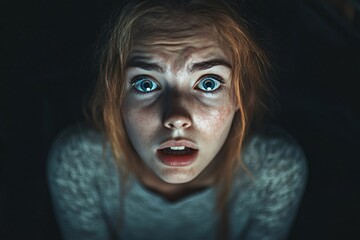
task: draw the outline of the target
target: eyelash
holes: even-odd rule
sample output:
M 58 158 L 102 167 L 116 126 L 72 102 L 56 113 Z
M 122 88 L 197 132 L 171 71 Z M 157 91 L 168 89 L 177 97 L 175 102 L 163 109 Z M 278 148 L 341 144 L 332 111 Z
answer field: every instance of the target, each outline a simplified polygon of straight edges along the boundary
M 207 74 L 202 76 L 201 76 L 195 86 L 196 86 L 196 88 L 206 94 L 215 94 L 221 91 L 223 87 L 221 86 L 226 83 L 224 81 L 220 76 L 213 74 Z M 219 87 L 216 89 L 212 91 L 205 91 L 201 89 L 198 87 L 197 86 L 201 81 L 205 79 L 206 78 L 212 78 L 220 83 Z
M 136 92 L 134 93 L 139 94 L 143 95 L 148 94 L 150 93 L 161 89 L 160 86 L 160 85 L 155 79 L 148 75 L 139 75 L 137 76 L 136 76 L 130 80 L 130 85 L 131 83 L 132 89 Z M 134 85 L 141 80 L 143 79 L 148 79 L 154 82 L 155 82 L 155 83 L 158 87 L 159 88 L 155 90 L 150 92 L 143 92 L 137 89 L 136 88 Z
M 213 74 L 208 74 L 201 76 L 195 85 L 195 88 L 200 91 L 206 94 L 215 94 L 221 91 L 222 89 L 222 85 L 225 84 L 224 80 L 220 76 Z M 160 86 L 161 85 L 150 76 L 148 75 L 138 75 L 131 79 L 130 82 L 131 85 L 136 94 L 140 94 L 143 95 L 148 94 L 161 89 Z M 142 80 L 143 79 L 148 79 L 154 82 L 155 82 L 158 87 L 159 88 L 150 92 L 143 92 L 139 90 L 134 86 L 138 81 Z M 218 88 L 212 91 L 205 91 L 199 88 L 198 85 L 201 81 L 205 79 L 206 78 L 212 78 L 220 83 L 220 84 Z

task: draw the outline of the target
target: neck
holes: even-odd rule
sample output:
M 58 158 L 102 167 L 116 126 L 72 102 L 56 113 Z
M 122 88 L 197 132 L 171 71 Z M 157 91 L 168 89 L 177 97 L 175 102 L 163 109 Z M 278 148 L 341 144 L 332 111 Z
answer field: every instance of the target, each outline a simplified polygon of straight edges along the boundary
M 157 176 L 147 167 L 143 166 L 140 172 L 141 173 L 136 175 L 138 179 L 144 186 L 146 188 L 153 192 L 166 198 L 168 201 L 173 202 L 177 201 L 185 197 L 213 186 L 216 184 L 216 180 L 214 172 L 216 168 L 215 164 L 210 164 L 201 174 L 194 179 L 189 182 L 180 184 L 174 184 L 165 182 Z

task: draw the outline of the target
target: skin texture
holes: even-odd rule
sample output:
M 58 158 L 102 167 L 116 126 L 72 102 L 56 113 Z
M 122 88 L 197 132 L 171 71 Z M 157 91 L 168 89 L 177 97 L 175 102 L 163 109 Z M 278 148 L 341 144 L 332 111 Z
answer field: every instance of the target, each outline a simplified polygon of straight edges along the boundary
M 173 193 L 175 195 L 185 189 L 192 189 L 205 187 L 212 184 L 212 171 L 216 162 L 221 162 L 222 158 L 218 153 L 227 138 L 237 108 L 231 96 L 231 67 L 230 60 L 221 48 L 218 40 L 212 36 L 217 36 L 215 29 L 196 29 L 190 28 L 186 30 L 175 31 L 171 28 L 171 33 L 164 30 L 156 31 L 144 38 L 137 38 L 131 53 L 126 75 L 126 91 L 123 108 L 123 118 L 126 130 L 130 140 L 141 160 L 145 166 L 140 180 L 148 187 L 165 195 Z M 199 150 L 197 158 L 193 163 L 187 166 L 171 167 L 164 164 L 159 160 L 156 153 L 161 143 L 172 139 L 185 139 L 195 143 Z M 223 81 L 217 91 L 210 93 L 206 92 L 199 88 L 199 83 L 205 76 L 215 76 Z M 159 86 L 152 91 L 142 94 L 131 84 L 142 79 L 141 75 L 147 75 L 146 79 L 150 79 Z M 195 65 L 202 62 L 206 62 L 215 60 L 214 65 Z

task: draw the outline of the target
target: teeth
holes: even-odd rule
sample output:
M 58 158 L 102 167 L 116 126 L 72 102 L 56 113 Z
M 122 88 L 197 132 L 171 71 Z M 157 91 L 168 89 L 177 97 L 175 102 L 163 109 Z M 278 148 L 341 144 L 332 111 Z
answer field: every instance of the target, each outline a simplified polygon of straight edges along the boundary
M 184 150 L 185 148 L 185 146 L 178 146 L 174 147 L 170 147 L 171 150 Z

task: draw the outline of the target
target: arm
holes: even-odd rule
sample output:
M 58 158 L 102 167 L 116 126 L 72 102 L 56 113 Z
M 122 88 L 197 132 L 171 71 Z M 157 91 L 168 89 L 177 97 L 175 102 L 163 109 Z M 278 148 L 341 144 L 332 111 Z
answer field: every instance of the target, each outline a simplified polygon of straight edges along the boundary
M 262 157 L 263 161 L 261 169 L 256 177 L 257 191 L 257 198 L 249 225 L 247 240 L 253 239 L 262 240 L 277 240 L 286 239 L 289 231 L 295 218 L 299 204 L 301 200 L 305 186 L 307 177 L 307 167 L 305 157 L 299 145 L 289 136 L 282 136 L 270 137 L 265 137 L 264 143 L 266 151 Z
M 97 166 L 96 162 L 101 160 L 101 144 L 99 146 L 85 137 L 87 136 L 78 131 L 68 130 L 59 137 L 51 149 L 48 161 L 48 178 L 51 196 L 52 196 L 54 211 L 64 239 L 69 240 L 93 240 L 97 239 L 105 240 L 110 238 L 100 203 L 100 196 L 97 190 L 96 173 Z

